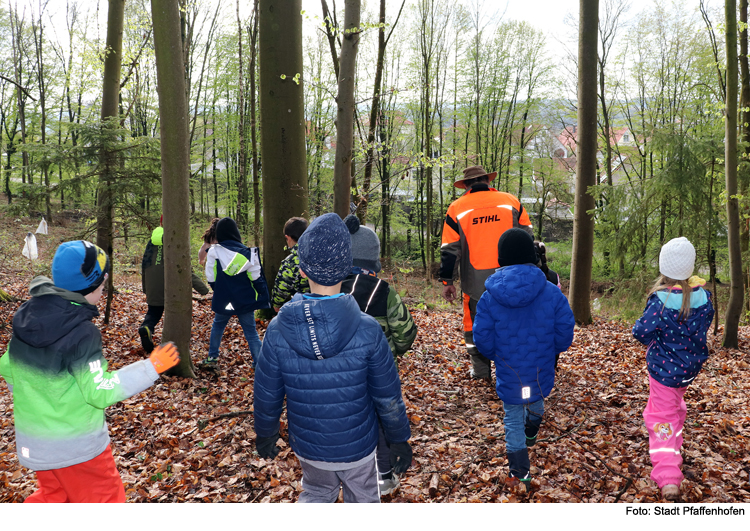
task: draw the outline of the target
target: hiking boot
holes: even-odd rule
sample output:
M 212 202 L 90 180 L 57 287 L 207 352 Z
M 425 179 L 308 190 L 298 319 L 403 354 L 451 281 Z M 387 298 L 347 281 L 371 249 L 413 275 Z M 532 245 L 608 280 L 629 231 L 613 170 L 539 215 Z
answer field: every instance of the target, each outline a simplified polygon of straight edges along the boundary
M 663 498 L 668 501 L 678 501 L 680 498 L 680 486 L 673 484 L 667 484 L 661 488 L 661 493 Z
M 395 491 L 399 487 L 400 483 L 399 478 L 391 472 L 387 472 L 389 473 L 379 475 L 378 488 L 379 488 L 380 496 L 388 495 Z
M 138 331 L 141 341 L 143 348 L 148 355 L 154 350 L 154 345 L 152 339 L 152 332 L 146 325 L 139 327 Z
M 537 442 L 537 438 L 536 436 L 532 437 L 528 437 L 527 435 L 526 440 L 526 444 L 527 448 L 533 447 L 536 443 Z

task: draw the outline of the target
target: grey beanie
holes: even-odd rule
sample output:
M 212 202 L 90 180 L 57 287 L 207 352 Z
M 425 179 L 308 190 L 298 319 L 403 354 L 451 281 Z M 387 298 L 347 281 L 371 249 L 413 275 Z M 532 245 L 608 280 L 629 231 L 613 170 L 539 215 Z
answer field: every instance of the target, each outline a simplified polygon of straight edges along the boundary
M 381 270 L 381 264 L 379 260 L 380 250 L 380 242 L 376 233 L 371 229 L 365 226 L 360 225 L 359 219 L 354 215 L 349 215 L 344 220 L 351 236 L 353 265 L 376 273 Z
M 661 274 L 671 279 L 678 280 L 686 280 L 692 275 L 696 256 L 696 252 L 694 247 L 688 239 L 684 237 L 680 237 L 671 240 L 664 245 L 660 251 L 659 264 L 659 269 Z
M 351 273 L 352 263 L 352 246 L 347 227 L 338 215 L 334 213 L 329 213 L 316 218 L 299 238 L 298 246 L 299 267 L 307 276 L 311 280 L 323 286 L 332 286 L 342 281 Z

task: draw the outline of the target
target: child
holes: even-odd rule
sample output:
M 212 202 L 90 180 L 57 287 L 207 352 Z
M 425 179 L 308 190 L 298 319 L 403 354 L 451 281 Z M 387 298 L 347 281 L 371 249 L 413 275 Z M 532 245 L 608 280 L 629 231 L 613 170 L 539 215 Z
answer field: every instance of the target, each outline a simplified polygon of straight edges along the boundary
M 379 259 L 380 251 L 380 243 L 377 234 L 367 227 L 360 226 L 358 218 L 352 214 L 343 219 L 351 235 L 353 264 L 352 273 L 343 282 L 341 292 L 352 294 L 359 306 L 360 310 L 374 317 L 383 330 L 396 363 L 397 358 L 408 351 L 416 338 L 417 328 L 408 310 L 395 289 L 386 282 L 376 277 L 381 268 Z M 390 451 L 382 429 L 379 429 L 379 438 L 377 450 L 377 463 L 379 475 L 380 496 L 391 494 L 399 485 L 399 478 L 393 474 L 390 464 Z
M 646 357 L 650 386 L 649 399 L 643 415 L 649 435 L 650 454 L 653 467 L 651 477 L 658 485 L 664 498 L 671 501 L 680 499 L 680 483 L 684 477 L 680 469 L 683 425 L 686 417 L 686 406 L 683 397 L 688 385 L 695 379 L 709 355 L 706 336 L 714 315 L 710 293 L 702 288 L 705 280 L 692 275 L 696 254 L 694 247 L 685 237 L 671 239 L 662 247 L 659 259 L 660 277 L 651 291 L 643 315 L 634 325 L 633 334 L 636 339 L 648 347 Z
M 546 247 L 544 243 L 539 241 L 534 241 L 537 258 L 537 265 L 545 274 L 548 281 L 554 284 L 559 288 L 562 289 L 559 276 L 558 274 L 549 268 L 547 264 Z
M 206 277 L 214 292 L 212 307 L 215 314 L 210 335 L 208 356 L 203 363 L 204 368 L 215 369 L 218 365 L 219 347 L 226 326 L 232 315 L 236 315 L 241 325 L 255 365 L 261 344 L 256 328 L 254 311 L 258 309 L 269 308 L 269 295 L 257 247 L 249 248 L 242 244 L 240 233 L 234 220 L 227 217 L 218 222 L 216 228 L 216 239 L 218 243 L 211 246 L 208 252 L 206 266 Z
M 6 353 L 0 359 L 0 374 L 6 380 L 13 395 L 16 444 L 20 464 L 37 472 L 38 488 L 25 502 L 125 502 L 125 491 L 113 458 L 104 410 L 108 406 L 132 396 L 150 387 L 162 373 L 179 363 L 179 355 L 172 343 L 158 347 L 148 360 L 139 361 L 114 372 L 107 372 L 107 362 L 102 353 L 101 334 L 91 320 L 99 315 L 96 305 L 102 294 L 109 266 L 108 258 L 102 249 L 86 241 L 71 241 L 58 246 L 52 265 L 53 281 L 43 276 L 35 277 L 30 286 L 31 298 L 20 307 L 13 318 L 13 334 Z
M 220 219 L 218 218 L 213 218 L 209 227 L 203 234 L 203 243 L 198 254 L 200 266 L 205 266 L 208 251 L 211 246 L 217 243 L 216 236 L 216 226 Z
M 142 288 L 146 296 L 148 308 L 142 324 L 138 330 L 142 345 L 145 351 L 150 354 L 154 350 L 153 335 L 155 327 L 162 318 L 164 310 L 164 268 L 163 245 L 163 227 L 159 226 L 153 232 L 144 252 L 142 263 Z M 208 294 L 208 288 L 198 276 L 192 273 L 192 285 L 194 290 L 203 295 Z
M 340 293 L 342 282 L 352 269 L 351 241 L 347 228 L 337 214 L 330 213 L 317 218 L 300 238 L 298 254 L 301 272 L 310 282 L 311 294 L 297 294 L 269 324 L 256 370 L 254 393 L 254 409 L 257 451 L 262 458 L 271 459 L 278 454 L 279 421 L 286 396 L 289 443 L 300 461 L 303 472 L 303 489 L 299 502 L 335 502 L 342 486 L 345 502 L 380 502 L 375 451 L 378 439 L 378 419 L 390 445 L 394 473 L 404 473 L 411 464 L 410 429 L 402 398 L 399 378 L 387 341 L 380 326 L 375 319 L 361 312 L 353 296 Z
M 573 341 L 575 320 L 567 300 L 558 287 L 548 281 L 544 273 L 536 266 L 537 258 L 532 238 L 526 231 L 513 227 L 502 235 L 498 244 L 498 262 L 501 267 L 485 283 L 486 291 L 479 300 L 474 327 L 474 339 L 479 350 L 495 362 L 497 395 L 503 400 L 506 448 L 511 477 L 516 477 L 529 488 L 531 478 L 528 448 L 535 444 L 544 412 L 544 398 L 549 395 L 554 385 L 556 355 L 567 350 Z
M 297 242 L 308 226 L 308 221 L 300 217 L 291 217 L 284 225 L 284 236 L 290 253 L 282 262 L 276 277 L 272 293 L 272 302 L 275 312 L 279 311 L 281 307 L 292 298 L 295 293 L 309 293 L 310 289 L 307 279 L 302 277 L 299 272 L 299 263 Z

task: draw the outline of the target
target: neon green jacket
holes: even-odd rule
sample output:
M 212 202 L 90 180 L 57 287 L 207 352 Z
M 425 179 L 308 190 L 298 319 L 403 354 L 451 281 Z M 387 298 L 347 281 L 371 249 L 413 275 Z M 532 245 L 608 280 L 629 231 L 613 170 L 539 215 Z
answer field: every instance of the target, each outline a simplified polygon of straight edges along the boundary
M 91 320 L 100 314 L 96 307 L 88 303 L 82 295 L 55 287 L 49 278 L 39 276 L 32 281 L 30 289 L 31 298 L 20 307 L 13 319 L 13 334 L 6 352 L 0 359 L 0 375 L 6 380 L 13 395 L 16 444 L 19 460 L 22 465 L 33 470 L 46 470 L 62 468 L 89 461 L 103 452 L 110 441 L 104 411 L 106 407 L 136 394 L 150 387 L 160 377 L 149 360 L 139 361 L 111 373 L 102 354 L 101 334 Z

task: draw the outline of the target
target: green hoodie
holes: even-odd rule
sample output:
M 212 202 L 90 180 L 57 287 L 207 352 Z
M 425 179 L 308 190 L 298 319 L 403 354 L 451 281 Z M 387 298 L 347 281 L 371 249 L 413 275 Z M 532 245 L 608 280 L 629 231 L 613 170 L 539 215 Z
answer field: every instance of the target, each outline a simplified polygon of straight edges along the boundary
M 47 277 L 36 277 L 30 287 L 31 298 L 20 307 L 13 319 L 13 334 L 6 352 L 0 359 L 0 375 L 7 381 L 13 395 L 16 444 L 20 464 L 34 470 L 48 470 L 66 467 L 89 461 L 103 452 L 110 441 L 105 418 L 105 408 L 147 389 L 160 377 L 149 360 L 139 361 L 114 372 L 109 372 L 107 362 L 102 353 L 101 333 L 91 320 L 99 315 L 97 308 L 87 302 L 83 296 L 57 287 Z

